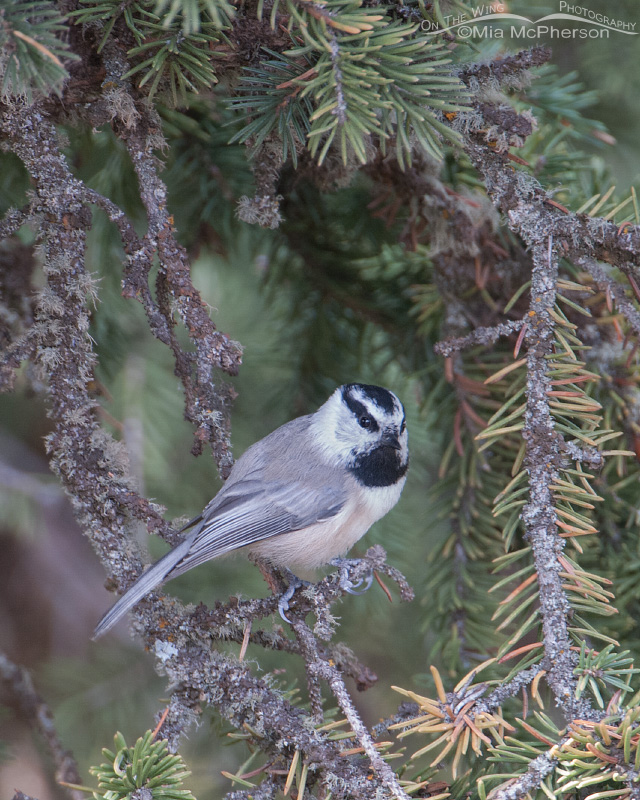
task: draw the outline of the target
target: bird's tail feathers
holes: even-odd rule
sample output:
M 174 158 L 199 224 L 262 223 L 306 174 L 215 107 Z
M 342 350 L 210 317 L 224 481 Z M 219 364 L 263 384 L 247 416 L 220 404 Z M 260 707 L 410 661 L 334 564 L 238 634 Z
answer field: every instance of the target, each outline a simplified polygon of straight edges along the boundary
M 178 563 L 186 556 L 190 548 L 192 536 L 191 536 L 167 553 L 157 562 L 143 573 L 139 578 L 102 618 L 96 627 L 91 639 L 96 640 L 104 634 L 114 625 L 143 597 L 157 586 L 161 584 Z

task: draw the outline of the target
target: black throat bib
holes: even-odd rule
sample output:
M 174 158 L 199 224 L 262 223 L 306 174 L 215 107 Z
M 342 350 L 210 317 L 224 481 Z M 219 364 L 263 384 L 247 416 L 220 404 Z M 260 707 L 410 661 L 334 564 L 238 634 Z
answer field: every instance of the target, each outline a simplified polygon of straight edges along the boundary
M 398 450 L 389 446 L 381 446 L 368 453 L 359 456 L 350 470 L 359 483 L 367 487 L 387 487 L 395 484 L 406 474 L 408 467 L 408 461 L 403 464 Z

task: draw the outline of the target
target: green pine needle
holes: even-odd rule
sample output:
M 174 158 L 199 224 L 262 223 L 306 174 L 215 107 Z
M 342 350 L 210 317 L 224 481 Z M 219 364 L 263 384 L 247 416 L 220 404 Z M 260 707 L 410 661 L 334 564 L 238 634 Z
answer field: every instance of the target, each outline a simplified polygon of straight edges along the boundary
M 0 0 L 0 98 L 5 101 L 11 97 L 21 97 L 32 103 L 35 92 L 46 96 L 52 93 L 61 94 L 63 84 L 68 75 L 64 62 L 76 59 L 59 36 L 65 29 L 64 18 L 54 3 L 47 0 Z
M 147 731 L 144 736 L 139 738 L 133 747 L 128 747 L 122 733 L 117 733 L 114 738 L 114 751 L 105 748 L 102 752 L 107 761 L 99 766 L 90 768 L 90 772 L 98 778 L 98 791 L 93 792 L 96 800 L 123 800 L 130 797 L 132 792 L 142 789 L 150 790 L 153 800 L 196 800 L 191 792 L 181 787 L 184 779 L 190 775 L 181 757 L 169 752 L 166 740 L 153 741 L 153 731 Z

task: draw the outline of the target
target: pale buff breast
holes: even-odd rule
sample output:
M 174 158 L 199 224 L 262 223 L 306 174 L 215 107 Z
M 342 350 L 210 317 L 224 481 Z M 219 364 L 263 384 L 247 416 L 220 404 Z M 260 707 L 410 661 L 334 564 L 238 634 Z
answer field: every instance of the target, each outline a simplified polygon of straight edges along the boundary
M 325 521 L 316 523 L 302 530 L 281 534 L 253 544 L 248 548 L 252 554 L 269 561 L 276 566 L 307 570 L 327 564 L 334 558 L 344 555 L 369 529 L 372 525 L 389 511 L 398 501 L 404 484 L 404 480 L 393 486 L 365 490 L 360 487 L 353 491 L 352 498 L 335 517 Z

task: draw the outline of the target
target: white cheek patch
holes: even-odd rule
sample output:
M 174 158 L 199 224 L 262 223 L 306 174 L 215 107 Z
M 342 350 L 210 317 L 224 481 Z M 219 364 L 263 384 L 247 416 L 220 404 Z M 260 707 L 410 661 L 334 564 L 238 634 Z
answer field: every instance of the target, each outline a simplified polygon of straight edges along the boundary
M 388 398 L 387 408 L 383 408 L 364 392 L 357 384 L 350 388 L 351 407 L 346 403 L 342 387 L 336 390 L 320 409 L 313 415 L 311 425 L 317 444 L 329 463 L 353 468 L 358 457 L 373 453 L 379 445 L 381 435 L 385 428 L 392 428 L 399 432 L 404 415 L 404 411 L 398 399 L 391 393 L 377 387 L 367 387 L 372 391 L 380 392 L 382 402 Z M 355 412 L 360 406 L 360 414 L 365 413 L 375 421 L 376 429 L 367 429 L 360 426 Z M 406 461 L 406 445 L 402 454 Z

